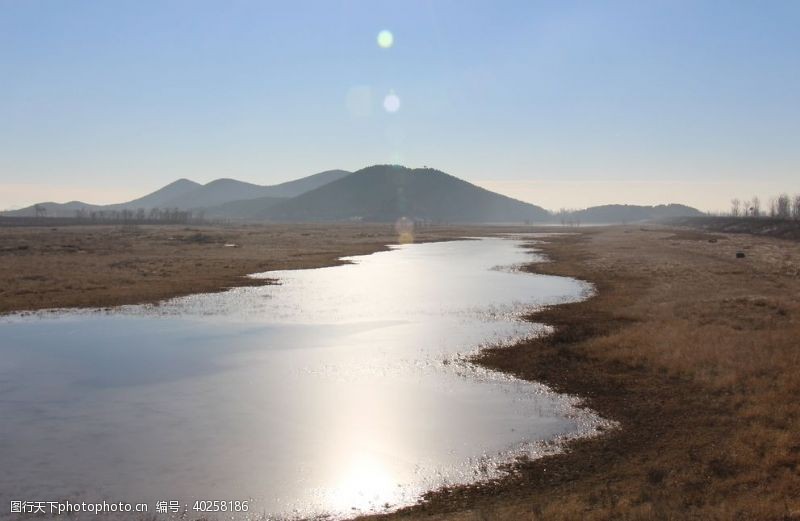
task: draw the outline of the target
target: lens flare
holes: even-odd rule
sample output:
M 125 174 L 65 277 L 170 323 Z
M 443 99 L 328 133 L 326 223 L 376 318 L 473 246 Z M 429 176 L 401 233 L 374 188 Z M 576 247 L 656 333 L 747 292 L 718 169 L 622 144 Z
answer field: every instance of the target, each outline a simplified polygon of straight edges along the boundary
M 383 104 L 385 110 L 390 113 L 396 113 L 399 109 L 401 104 L 400 99 L 392 90 L 384 99 Z
M 398 242 L 401 244 L 408 244 L 414 242 L 414 222 L 410 219 L 406 217 L 402 217 L 395 222 L 395 229 L 398 235 Z
M 389 30 L 383 30 L 378 33 L 377 40 L 378 46 L 385 49 L 392 47 L 394 39 L 393 35 Z

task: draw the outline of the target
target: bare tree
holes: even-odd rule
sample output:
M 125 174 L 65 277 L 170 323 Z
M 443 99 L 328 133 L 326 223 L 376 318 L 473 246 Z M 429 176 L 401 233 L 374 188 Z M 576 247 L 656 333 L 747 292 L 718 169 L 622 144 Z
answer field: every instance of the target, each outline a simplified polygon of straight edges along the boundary
M 47 213 L 47 209 L 43 205 L 37 204 L 34 207 L 36 217 L 46 217 Z
M 769 202 L 769 207 L 768 214 L 770 218 L 775 218 L 777 215 L 777 201 L 775 197 L 770 197 Z
M 731 200 L 731 215 L 737 218 L 740 214 L 741 201 L 737 198 L 735 198 Z
M 759 217 L 761 214 L 760 204 L 760 200 L 757 196 L 753 196 L 752 200 L 752 204 L 751 213 L 753 217 Z
M 794 219 L 796 220 L 800 220 L 800 194 L 796 194 L 794 197 L 793 202 L 793 207 L 792 211 Z
M 776 217 L 783 219 L 789 219 L 791 215 L 791 202 L 790 198 L 788 194 L 784 193 L 784 194 L 779 195 L 776 201 Z

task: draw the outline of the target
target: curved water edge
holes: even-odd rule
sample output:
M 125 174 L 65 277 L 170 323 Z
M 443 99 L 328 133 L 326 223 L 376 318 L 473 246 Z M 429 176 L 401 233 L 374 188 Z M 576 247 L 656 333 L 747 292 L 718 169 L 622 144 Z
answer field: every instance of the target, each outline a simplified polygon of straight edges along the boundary
M 109 310 L 63 310 L 1 317 L 0 328 L 12 347 L 4 346 L 0 375 L 0 415 L 16 419 L 2 428 L 0 450 L 16 449 L 6 462 L 22 469 L 13 488 L 0 477 L 0 490 L 19 495 L 38 493 L 71 497 L 120 499 L 120 494 L 153 500 L 169 492 L 184 503 L 196 499 L 250 499 L 255 511 L 272 517 L 299 517 L 326 514 L 339 518 L 411 505 L 427 490 L 502 476 L 502 468 L 517 457 L 539 457 L 559 450 L 563 439 L 594 434 L 610 425 L 581 407 L 578 398 L 555 394 L 544 386 L 478 367 L 467 360 L 488 345 L 512 345 L 529 336 L 547 333 L 547 326 L 523 322 L 520 317 L 538 307 L 587 298 L 594 289 L 587 282 L 530 274 L 504 268 L 542 259 L 523 249 L 533 236 L 401 246 L 371 255 L 347 258 L 355 263 L 314 270 L 270 272 L 253 276 L 280 279 L 279 285 L 237 288 L 225 292 L 177 298 L 158 305 L 126 306 Z M 51 448 L 55 446 L 95 455 L 99 465 L 87 466 Z M 136 484 L 99 467 L 111 463 L 127 474 L 152 477 L 151 485 Z M 34 369 L 24 382 L 13 369 Z M 231 496 L 244 489 L 247 497 Z

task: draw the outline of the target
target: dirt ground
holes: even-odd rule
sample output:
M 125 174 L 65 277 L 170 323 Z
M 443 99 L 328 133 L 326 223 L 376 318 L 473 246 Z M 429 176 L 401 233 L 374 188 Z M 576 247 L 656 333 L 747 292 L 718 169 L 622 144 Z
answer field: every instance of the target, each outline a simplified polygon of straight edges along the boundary
M 578 277 L 595 283 L 599 293 L 587 301 L 548 308 L 529 318 L 554 325 L 556 334 L 509 348 L 486 351 L 476 359 L 479 363 L 547 384 L 556 390 L 584 397 L 585 404 L 621 426 L 594 439 L 572 441 L 564 454 L 518 463 L 509 477 L 484 485 L 447 489 L 428 494 L 424 503 L 387 517 L 394 519 L 473 520 L 507 519 L 552 520 L 673 520 L 800 519 L 800 331 L 800 242 L 649 227 L 582 228 L 573 235 L 552 238 L 540 246 L 554 262 L 528 266 L 530 271 Z
M 217 291 L 235 286 L 261 284 L 266 281 L 246 278 L 246 274 L 279 269 L 312 268 L 337 264 L 341 256 L 368 254 L 398 242 L 400 236 L 393 225 L 270 225 L 225 227 L 221 226 L 128 226 L 0 227 L 0 313 L 59 307 L 97 307 L 151 302 L 186 294 Z M 444 240 L 479 231 L 444 227 L 415 230 L 414 241 Z
M 501 519 L 562 520 L 586 519 L 661 520 L 800 519 L 800 315 L 800 242 L 737 234 L 730 235 L 648 226 L 575 229 L 537 245 L 553 262 L 528 266 L 529 271 L 577 277 L 595 283 L 598 294 L 585 302 L 550 307 L 528 318 L 554 325 L 555 334 L 509 348 L 484 351 L 476 362 L 583 397 L 585 404 L 621 426 L 599 437 L 571 442 L 563 454 L 517 464 L 509 476 L 493 483 L 434 491 L 419 505 L 388 516 L 394 519 L 473 520 Z M 163 227 L 118 228 L 0 229 L 0 311 L 66 306 L 93 306 L 152 301 L 167 297 L 250 283 L 243 274 L 274 269 L 315 267 L 336 263 L 338 256 L 369 253 L 399 239 L 392 226 L 271 226 L 227 228 Z M 416 233 L 417 241 L 504 232 L 508 230 L 433 228 Z

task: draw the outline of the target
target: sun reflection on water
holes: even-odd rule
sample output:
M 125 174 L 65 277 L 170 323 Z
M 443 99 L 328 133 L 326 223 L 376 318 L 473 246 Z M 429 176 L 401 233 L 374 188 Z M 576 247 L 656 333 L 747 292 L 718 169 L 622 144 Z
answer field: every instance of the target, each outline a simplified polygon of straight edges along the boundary
M 365 451 L 360 451 L 347 463 L 343 465 L 341 479 L 333 491 L 329 495 L 329 504 L 334 506 L 334 511 L 344 512 L 349 510 L 368 511 L 390 506 L 396 502 L 399 485 L 393 475 L 382 463 L 380 459 Z
M 256 277 L 281 280 L 279 284 L 180 298 L 153 306 L 133 306 L 105 314 L 72 312 L 45 320 L 33 317 L 0 324 L 6 347 L 0 365 L 19 364 L 26 371 L 0 371 L 9 384 L 0 406 L 4 435 L 24 449 L 3 455 L 15 473 L 0 477 L 0 499 L 51 494 L 84 498 L 149 500 L 208 497 L 253 498 L 253 510 L 271 519 L 321 518 L 336 519 L 399 508 L 416 502 L 426 490 L 493 477 L 497 466 L 529 451 L 528 443 L 573 433 L 587 433 L 593 424 L 560 397 L 529 383 L 472 368 L 465 361 L 477 347 L 503 345 L 539 332 L 538 326 L 515 319 L 529 308 L 582 297 L 585 286 L 577 281 L 494 268 L 530 260 L 521 242 L 495 238 L 398 246 L 369 256 L 348 257 L 345 265 L 314 270 L 267 272 Z M 402 242 L 414 240 L 414 221 L 402 218 L 395 229 Z

